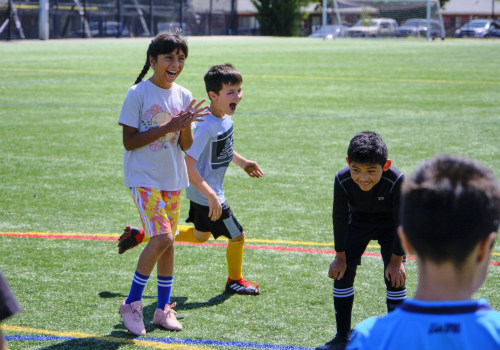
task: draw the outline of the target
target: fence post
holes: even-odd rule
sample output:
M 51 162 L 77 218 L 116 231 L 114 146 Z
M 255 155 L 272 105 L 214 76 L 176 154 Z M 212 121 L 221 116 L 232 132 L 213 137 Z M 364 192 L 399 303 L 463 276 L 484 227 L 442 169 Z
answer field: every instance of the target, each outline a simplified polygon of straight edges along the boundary
M 154 36 L 156 32 L 154 28 L 154 7 L 153 0 L 149 0 L 149 8 L 150 14 L 149 18 L 150 22 L 150 32 L 152 36 Z
M 214 1 L 210 0 L 209 10 L 208 17 L 208 33 L 211 37 L 212 33 L 212 18 L 213 2 Z
M 238 31 L 238 24 L 237 7 L 236 0 L 231 0 L 231 4 L 230 21 L 230 35 L 237 35 Z
M 10 41 L 12 38 L 12 26 L 14 21 L 12 19 L 13 17 L 12 8 L 14 5 L 12 0 L 9 0 L 8 3 L 8 16 L 7 39 Z
M 123 29 L 123 9 L 122 0 L 117 0 L 117 15 L 116 20 L 118 24 L 117 27 L 118 28 L 117 33 L 117 38 L 121 37 Z
M 39 0 L 39 39 L 42 40 L 48 40 L 49 38 L 49 1 L 47 0 Z
M 430 26 L 431 14 L 431 0 L 427 0 L 427 9 L 426 13 L 427 25 L 426 40 L 428 41 L 430 40 L 431 24 Z
M 183 7 L 184 3 L 184 0 L 179 0 L 179 28 L 184 31 L 184 29 L 188 29 L 186 28 L 184 28 L 184 11 Z

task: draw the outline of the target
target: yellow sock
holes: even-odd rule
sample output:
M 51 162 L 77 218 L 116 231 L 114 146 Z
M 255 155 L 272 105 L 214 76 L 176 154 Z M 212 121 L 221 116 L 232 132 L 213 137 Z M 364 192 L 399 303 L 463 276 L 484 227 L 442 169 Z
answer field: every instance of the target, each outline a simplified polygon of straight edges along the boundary
M 175 236 L 175 241 L 182 242 L 202 243 L 202 242 L 198 240 L 194 234 L 194 228 L 193 226 L 189 226 L 181 225 L 183 226 L 179 226 L 179 234 Z
M 194 234 L 194 227 L 192 226 L 181 225 L 180 227 L 179 225 L 179 234 L 175 237 L 175 241 L 181 242 L 185 242 L 202 243 L 201 241 L 197 240 Z M 146 243 L 150 240 L 149 236 L 145 234 L 143 239 L 141 243 Z
M 228 275 L 231 280 L 238 280 L 242 278 L 242 269 L 243 255 L 244 239 L 240 241 L 229 241 L 227 246 L 226 255 L 227 262 L 228 268 Z

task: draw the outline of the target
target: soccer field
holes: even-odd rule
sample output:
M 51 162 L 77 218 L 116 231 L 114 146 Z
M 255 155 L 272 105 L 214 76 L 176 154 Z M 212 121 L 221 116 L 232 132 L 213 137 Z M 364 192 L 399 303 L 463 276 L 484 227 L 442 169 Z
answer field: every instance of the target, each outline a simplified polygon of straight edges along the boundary
M 372 130 L 381 134 L 387 144 L 393 165 L 408 174 L 423 160 L 438 153 L 459 154 L 480 160 L 500 177 L 500 40 L 450 40 L 429 42 L 418 40 L 313 40 L 309 38 L 188 37 L 189 57 L 177 83 L 191 90 L 195 98 L 206 98 L 202 76 L 210 65 L 231 62 L 243 74 L 243 98 L 234 116 L 235 150 L 247 158 L 257 161 L 265 175 L 260 179 L 249 178 L 238 166 L 229 166 L 225 182 L 226 197 L 247 236 L 243 275 L 260 283 L 263 292 L 259 297 L 228 296 L 223 293 L 226 275 L 225 248 L 217 240 L 201 246 L 177 245 L 173 294 L 184 330 L 174 334 L 152 328 L 152 316 L 156 303 L 156 277 L 152 277 L 145 290 L 144 311 L 147 335 L 138 342 L 124 328 L 117 308 L 128 293 L 140 248 L 118 256 L 115 239 L 126 224 L 140 225 L 139 217 L 123 181 L 121 128 L 117 123 L 123 98 L 144 65 L 149 39 L 21 41 L 0 43 L 0 189 L 0 265 L 23 310 L 2 325 L 10 349 L 134 349 L 138 348 L 287 349 L 313 348 L 332 338 L 335 332 L 332 298 L 332 284 L 326 273 L 334 251 L 331 218 L 334 173 L 344 167 L 348 141 L 359 131 Z M 381 260 L 376 244 L 370 247 L 356 278 L 353 326 L 364 318 L 385 312 L 385 290 Z M 500 309 L 500 244 L 496 244 L 488 279 L 475 297 L 488 297 L 493 308 Z M 408 294 L 413 295 L 416 283 L 416 263 L 411 259 L 407 262 Z M 182 218 L 186 217 L 187 201 L 183 201 Z

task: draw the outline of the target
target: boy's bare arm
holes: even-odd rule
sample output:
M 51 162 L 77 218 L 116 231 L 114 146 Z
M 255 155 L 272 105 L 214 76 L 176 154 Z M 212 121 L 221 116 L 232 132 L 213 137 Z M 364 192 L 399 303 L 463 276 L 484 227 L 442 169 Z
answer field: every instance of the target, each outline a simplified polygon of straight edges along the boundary
M 334 279 L 339 280 L 343 278 L 346 268 L 346 258 L 345 251 L 341 252 L 336 252 L 336 256 L 332 262 L 329 269 L 328 276 L 332 279 Z
M 405 268 L 403 262 L 403 256 L 399 256 L 394 254 L 392 254 L 390 262 L 385 271 L 385 278 L 391 281 L 391 285 L 394 287 L 402 287 L 406 280 L 406 275 Z
M 186 154 L 185 159 L 190 184 L 200 191 L 202 194 L 206 196 L 209 202 L 209 218 L 213 221 L 219 219 L 222 213 L 222 207 L 215 192 L 202 177 L 198 170 L 196 168 L 196 161 L 197 160 Z
M 249 160 L 248 160 L 235 151 L 233 151 L 233 157 L 232 161 L 237 165 L 241 167 L 250 177 L 254 177 L 259 178 L 263 176 L 263 172 L 257 164 L 256 162 Z

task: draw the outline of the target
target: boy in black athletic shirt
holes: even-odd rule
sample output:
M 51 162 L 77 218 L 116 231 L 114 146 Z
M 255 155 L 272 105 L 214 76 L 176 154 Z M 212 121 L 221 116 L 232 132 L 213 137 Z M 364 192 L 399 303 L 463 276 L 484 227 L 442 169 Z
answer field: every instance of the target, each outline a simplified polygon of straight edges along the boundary
M 335 337 L 324 345 L 316 348 L 318 350 L 344 349 L 348 341 L 351 328 L 351 318 L 354 296 L 354 282 L 357 266 L 361 264 L 361 257 L 371 240 L 377 240 L 381 248 L 381 253 L 384 265 L 384 274 L 387 292 L 387 308 L 389 312 L 395 309 L 406 297 L 404 258 L 404 252 L 397 236 L 400 190 L 404 176 L 399 170 L 391 166 L 386 145 L 379 134 L 369 131 L 357 133 L 350 142 L 347 153 L 348 166 L 337 173 L 334 180 L 333 221 L 334 239 L 336 255 L 330 266 L 328 274 L 334 281 L 333 291 L 337 333 Z

